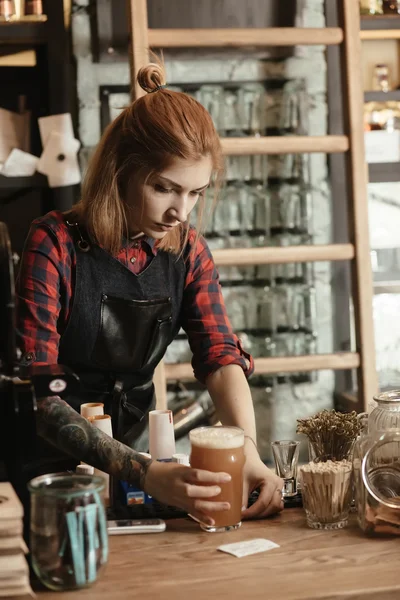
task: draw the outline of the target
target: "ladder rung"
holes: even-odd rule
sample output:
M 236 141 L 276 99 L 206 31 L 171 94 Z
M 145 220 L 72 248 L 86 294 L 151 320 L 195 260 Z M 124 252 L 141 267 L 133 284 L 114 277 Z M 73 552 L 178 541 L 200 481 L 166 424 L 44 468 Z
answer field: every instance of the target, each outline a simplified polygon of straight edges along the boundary
M 337 153 L 346 152 L 349 148 L 349 139 L 345 136 L 294 136 L 275 136 L 228 138 L 221 138 L 221 143 L 223 151 L 225 155 L 254 155 L 261 154 L 268 155 L 298 153 Z
M 358 353 L 343 352 L 343 353 L 300 356 L 261 358 L 255 358 L 255 375 L 268 374 L 306 372 L 322 370 L 348 370 L 360 367 L 360 359 Z M 166 379 L 169 381 L 174 380 L 194 380 L 193 370 L 190 363 L 180 363 L 175 364 L 165 364 Z
M 354 246 L 351 244 L 332 244 L 330 245 L 309 245 L 277 247 L 272 246 L 248 248 L 237 248 L 217 249 L 212 251 L 216 266 L 254 265 L 269 264 L 338 261 L 350 260 L 354 258 Z
M 208 29 L 204 28 L 198 29 L 148 29 L 149 44 L 150 48 L 170 48 L 229 47 L 233 48 L 250 47 L 290 46 L 305 45 L 339 45 L 343 40 L 343 30 L 339 28 L 240 28 Z

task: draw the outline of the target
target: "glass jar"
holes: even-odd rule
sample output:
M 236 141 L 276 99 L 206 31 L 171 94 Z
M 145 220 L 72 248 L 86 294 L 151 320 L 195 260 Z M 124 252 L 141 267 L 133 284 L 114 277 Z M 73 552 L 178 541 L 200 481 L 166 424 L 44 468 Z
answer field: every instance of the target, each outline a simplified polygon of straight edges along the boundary
M 107 523 L 102 495 L 105 484 L 104 478 L 97 476 L 56 473 L 37 477 L 29 482 L 28 487 L 31 497 L 30 548 L 33 569 L 41 582 L 50 589 L 59 591 L 83 588 L 95 582 L 100 569 L 106 564 L 108 557 L 108 542 Z
M 388 524 L 387 519 L 395 520 L 398 516 L 393 517 L 393 510 L 398 510 L 400 515 L 400 501 L 397 509 L 393 507 L 394 502 L 388 500 L 389 496 L 394 497 L 398 492 L 400 496 L 400 390 L 394 390 L 378 394 L 374 399 L 377 405 L 368 416 L 368 428 L 364 427 L 354 447 L 353 466 L 356 505 L 359 525 L 363 531 L 370 533 L 400 533 L 400 519 L 398 531 L 396 524 Z M 381 490 L 379 500 L 374 490 L 379 483 Z M 399 475 L 399 486 L 398 491 L 395 479 L 397 471 Z M 364 414 L 358 417 L 365 420 L 366 415 Z
M 381 534 L 400 535 L 400 431 L 390 431 L 376 438 L 373 434 L 362 435 L 356 444 L 354 454 L 353 469 L 355 482 L 358 523 L 363 531 L 369 534 Z
M 400 390 L 394 390 L 392 391 L 384 392 L 377 395 L 373 398 L 377 405 L 372 411 L 369 416 L 368 423 L 368 431 L 375 435 L 384 433 L 390 430 L 400 430 Z

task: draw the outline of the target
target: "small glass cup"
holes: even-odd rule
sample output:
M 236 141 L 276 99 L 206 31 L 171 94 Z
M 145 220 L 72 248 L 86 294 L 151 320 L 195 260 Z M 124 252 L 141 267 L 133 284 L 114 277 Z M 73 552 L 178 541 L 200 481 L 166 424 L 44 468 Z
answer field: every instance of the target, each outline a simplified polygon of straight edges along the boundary
M 108 557 L 108 541 L 107 524 L 102 494 L 106 480 L 98 476 L 55 473 L 34 478 L 28 484 L 31 500 L 30 548 L 33 568 L 40 581 L 51 590 L 62 591 L 86 587 L 96 581 L 100 569 L 106 564 Z
M 282 492 L 282 497 L 294 497 L 297 493 L 297 470 L 300 442 L 291 440 L 283 440 L 279 441 L 275 441 L 271 443 L 275 465 L 277 475 L 284 480 L 284 486 Z
M 206 532 L 223 532 L 238 529 L 241 525 L 242 500 L 243 492 L 243 470 L 245 461 L 244 448 L 244 431 L 237 427 L 213 426 L 215 427 L 201 427 L 190 431 L 189 435 L 191 446 L 190 464 L 192 468 L 207 470 L 213 472 L 222 472 L 230 474 L 232 479 L 229 483 L 218 484 L 222 491 L 218 496 L 209 499 L 210 501 L 229 502 L 231 509 L 220 512 L 213 512 L 208 515 L 215 521 L 213 527 L 200 522 L 200 527 Z

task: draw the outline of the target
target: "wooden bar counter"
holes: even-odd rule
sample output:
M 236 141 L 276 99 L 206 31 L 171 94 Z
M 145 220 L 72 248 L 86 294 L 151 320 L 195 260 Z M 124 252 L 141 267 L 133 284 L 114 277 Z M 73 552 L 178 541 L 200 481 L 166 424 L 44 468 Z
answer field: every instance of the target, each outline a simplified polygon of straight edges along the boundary
M 349 528 L 337 531 L 313 530 L 307 527 L 303 509 L 286 509 L 280 516 L 259 521 L 245 522 L 238 531 L 221 534 L 208 534 L 200 531 L 197 524 L 189 520 L 167 521 L 167 532 L 159 534 L 116 536 L 110 537 L 110 555 L 108 565 L 96 584 L 85 590 L 61 593 L 43 591 L 38 593 L 39 600 L 125 600 L 133 598 L 143 600 L 315 600 L 400 600 L 400 538 L 368 538 L 358 528 L 353 514 Z M 277 549 L 243 558 L 239 558 L 217 551 L 219 545 L 261 537 L 269 539 L 280 545 Z

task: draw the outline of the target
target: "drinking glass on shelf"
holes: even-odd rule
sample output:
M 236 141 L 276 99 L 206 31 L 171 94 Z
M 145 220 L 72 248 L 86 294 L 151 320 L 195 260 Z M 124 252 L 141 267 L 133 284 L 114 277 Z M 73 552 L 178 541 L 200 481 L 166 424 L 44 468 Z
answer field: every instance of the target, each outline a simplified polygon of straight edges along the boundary
M 244 185 L 236 184 L 238 191 L 238 200 L 240 207 L 240 230 L 242 235 L 246 235 L 246 232 L 250 232 L 254 229 L 255 213 L 255 198 L 252 192 L 252 188 L 248 185 Z
M 235 331 L 244 329 L 245 330 L 257 328 L 257 303 L 255 295 L 250 287 L 241 287 L 239 288 L 231 288 L 231 292 L 226 296 L 224 295 L 226 309 L 232 326 Z
M 250 156 L 251 166 L 251 181 L 260 184 L 265 188 L 266 186 L 268 175 L 268 156 L 256 154 Z
M 229 227 L 229 204 L 225 201 L 227 192 L 227 185 L 221 191 L 220 195 L 219 200 L 216 205 L 212 217 L 212 225 L 211 230 L 219 236 L 227 238 L 229 235 L 230 228 Z
M 291 297 L 290 312 L 289 310 L 290 318 L 290 328 L 294 330 L 299 329 L 303 331 L 307 330 L 307 304 L 309 292 L 309 288 L 306 286 L 294 284 L 291 288 L 292 292 Z
M 285 333 L 277 333 L 274 337 L 275 349 L 274 347 L 276 357 L 285 357 L 293 355 L 293 341 L 291 333 L 283 332 Z M 285 372 L 276 373 L 276 377 L 280 379 L 283 383 L 289 383 L 291 377 Z
M 277 325 L 276 309 L 277 309 L 276 297 L 274 292 L 274 288 L 266 286 L 264 288 L 256 292 L 257 302 L 257 320 L 259 329 L 265 329 L 271 332 L 271 335 L 275 334 Z
M 239 100 L 239 90 L 225 89 L 223 96 L 223 127 L 225 135 L 237 137 L 239 135 L 243 135 L 243 126 L 244 120 L 242 111 L 243 107 Z
M 292 290 L 291 286 L 281 284 L 274 287 L 275 302 L 276 308 L 276 321 L 277 329 L 281 331 L 288 331 L 290 328 L 290 314 Z
M 271 195 L 267 188 L 259 184 L 251 186 L 251 190 L 254 200 L 254 229 L 263 232 L 269 238 L 271 234 Z
M 252 160 L 252 155 L 242 155 L 237 157 L 238 161 L 239 173 L 239 178 L 241 182 L 250 182 L 252 175 L 252 169 L 253 165 Z
M 192 468 L 227 473 L 231 476 L 231 482 L 219 484 L 222 492 L 214 498 L 208 499 L 220 502 L 228 502 L 230 506 L 229 510 L 218 512 L 210 512 L 208 516 L 214 520 L 215 524 L 211 526 L 200 523 L 200 527 L 206 532 L 223 532 L 238 529 L 241 524 L 243 481 L 243 470 L 245 461 L 244 448 L 244 431 L 236 427 L 215 426 L 217 427 L 201 427 L 190 431 L 189 435 L 191 446 L 190 464 Z
M 242 110 L 244 122 L 244 129 L 248 135 L 260 135 L 264 127 L 263 118 L 264 114 L 264 110 L 263 106 L 265 97 L 265 88 L 260 84 L 248 84 L 243 87 L 242 94 L 243 108 Z
M 224 124 L 223 110 L 224 92 L 222 85 L 205 85 L 200 88 L 198 99 L 210 114 L 214 123 L 215 127 L 220 134 L 223 130 Z
M 283 214 L 283 228 L 290 230 L 295 230 L 299 231 L 301 228 L 301 198 L 297 186 L 287 185 L 282 185 L 280 192 L 280 196 L 282 200 Z
M 299 85 L 298 81 L 288 81 L 284 86 L 282 93 L 282 98 L 279 127 L 282 131 L 299 135 L 306 135 L 308 132 L 308 96 L 302 85 Z

